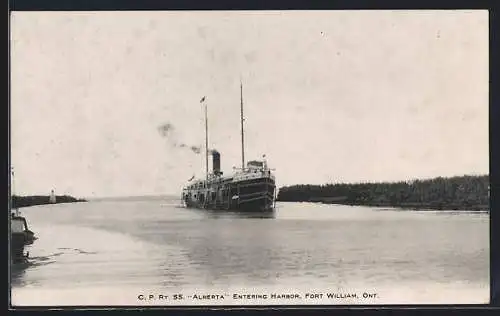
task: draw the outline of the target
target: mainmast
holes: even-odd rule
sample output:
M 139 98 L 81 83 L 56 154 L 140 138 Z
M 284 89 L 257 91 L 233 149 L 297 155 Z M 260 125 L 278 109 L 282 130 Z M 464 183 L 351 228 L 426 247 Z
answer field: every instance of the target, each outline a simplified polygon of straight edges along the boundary
M 208 145 L 208 123 L 207 106 L 205 102 L 205 149 L 206 175 L 206 179 L 208 182 L 208 150 L 209 152 Z M 205 101 L 205 97 L 203 97 L 202 102 Z
M 242 83 L 240 79 L 240 108 L 241 128 L 241 140 L 242 166 L 242 170 L 244 170 L 245 166 L 244 146 L 244 128 L 243 105 L 242 87 Z

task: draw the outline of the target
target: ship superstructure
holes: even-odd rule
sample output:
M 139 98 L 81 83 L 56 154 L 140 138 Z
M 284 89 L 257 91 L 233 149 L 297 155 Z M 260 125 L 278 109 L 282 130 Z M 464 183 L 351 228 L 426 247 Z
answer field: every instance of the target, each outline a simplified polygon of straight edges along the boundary
M 275 184 L 275 178 L 264 156 L 259 160 L 252 160 L 245 164 L 243 101 L 243 95 L 242 84 L 240 84 L 240 89 L 241 109 L 240 113 L 241 125 L 241 153 L 242 163 L 241 168 L 235 169 L 232 175 L 223 175 L 221 168 L 221 155 L 217 150 L 208 150 L 208 129 L 207 108 L 205 103 L 205 127 L 206 179 L 193 179 L 182 189 L 182 200 L 185 206 L 197 208 L 257 212 L 274 211 L 276 185 Z M 212 155 L 212 168 L 211 173 L 208 169 L 208 156 Z M 205 102 L 205 97 L 200 101 Z

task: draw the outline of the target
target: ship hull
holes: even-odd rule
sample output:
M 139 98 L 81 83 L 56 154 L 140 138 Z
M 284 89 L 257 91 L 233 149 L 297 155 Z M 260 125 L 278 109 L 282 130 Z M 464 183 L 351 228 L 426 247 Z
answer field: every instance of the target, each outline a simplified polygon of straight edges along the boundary
M 32 231 L 28 229 L 27 222 L 25 218 L 21 216 L 17 216 L 13 215 L 11 218 L 10 232 L 10 236 L 11 258 L 13 263 L 22 263 L 26 261 L 26 257 L 24 253 L 25 246 L 33 243 L 37 239 Z
M 205 187 L 197 189 L 185 191 L 182 198 L 184 205 L 189 208 L 194 208 L 216 210 L 222 210 L 248 212 L 271 212 L 274 210 L 275 192 L 276 187 L 273 179 L 265 176 L 260 178 L 250 179 L 226 183 L 222 182 L 216 183 L 210 183 Z
M 24 233 L 12 233 L 11 236 L 11 259 L 13 263 L 19 263 L 24 262 L 25 258 L 24 252 L 24 248 L 26 243 L 26 238 Z

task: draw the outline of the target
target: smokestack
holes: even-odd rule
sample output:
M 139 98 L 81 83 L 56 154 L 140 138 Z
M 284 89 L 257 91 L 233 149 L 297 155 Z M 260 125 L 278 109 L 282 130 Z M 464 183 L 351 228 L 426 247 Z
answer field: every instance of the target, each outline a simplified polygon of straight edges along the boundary
M 220 174 L 220 154 L 218 151 L 214 150 L 213 149 L 211 153 L 212 155 L 212 161 L 213 173 L 216 174 Z

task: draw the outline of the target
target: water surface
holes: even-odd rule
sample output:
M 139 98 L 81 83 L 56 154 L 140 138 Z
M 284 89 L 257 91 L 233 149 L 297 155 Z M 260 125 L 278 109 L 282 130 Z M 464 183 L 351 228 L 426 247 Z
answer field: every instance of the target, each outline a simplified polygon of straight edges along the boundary
M 204 300 L 157 300 L 159 293 L 191 295 L 197 293 L 229 295 L 242 292 L 254 294 L 276 292 L 300 293 L 302 300 L 285 301 L 286 304 L 364 304 L 488 303 L 489 299 L 489 215 L 484 213 L 433 211 L 411 211 L 303 203 L 278 203 L 276 213 L 265 217 L 187 209 L 179 206 L 179 201 L 169 198 L 144 200 L 104 201 L 38 206 L 22 209 L 38 239 L 28 250 L 31 258 L 29 266 L 12 266 L 12 301 L 14 305 L 58 305 L 223 304 L 278 303 L 278 301 Z M 365 293 L 377 293 L 371 300 L 329 299 L 304 300 L 305 292 Z M 140 294 L 156 296 L 153 301 L 137 299 Z

